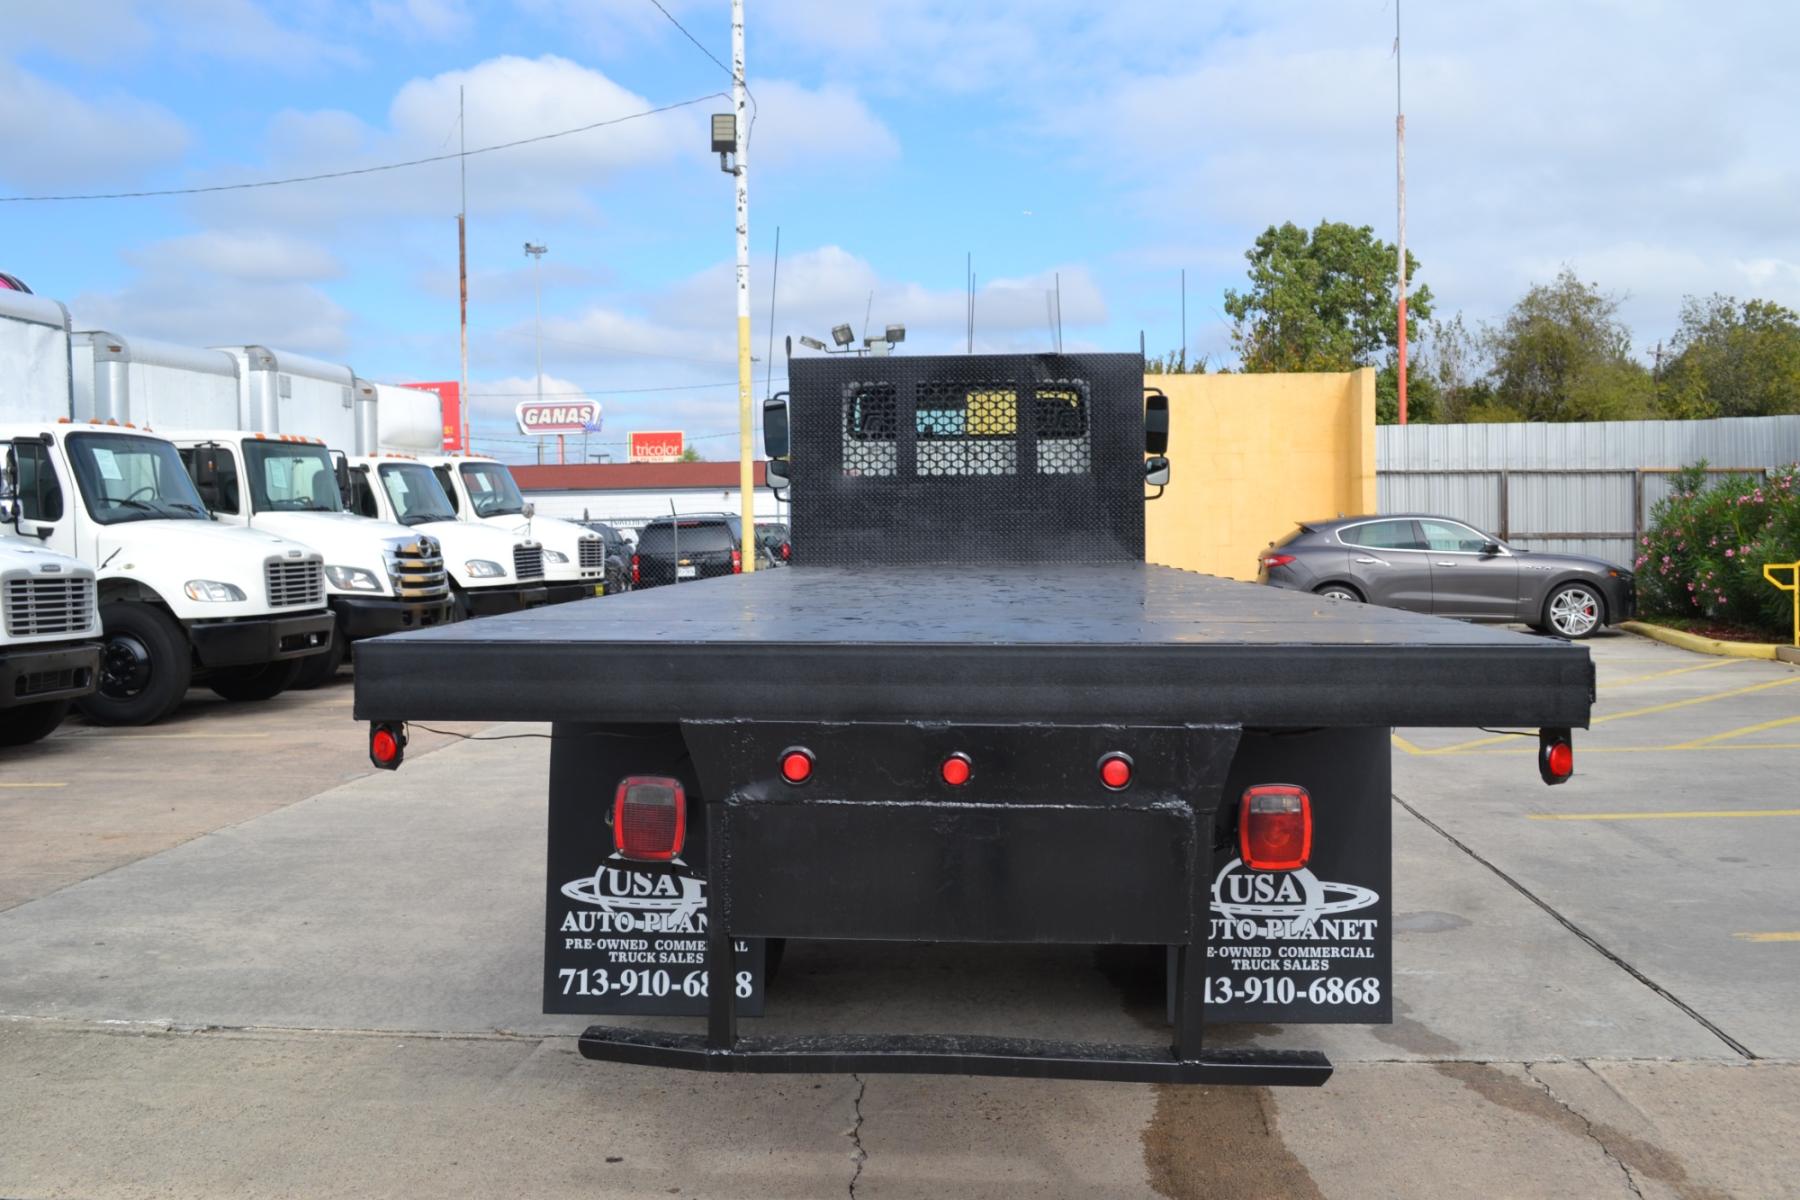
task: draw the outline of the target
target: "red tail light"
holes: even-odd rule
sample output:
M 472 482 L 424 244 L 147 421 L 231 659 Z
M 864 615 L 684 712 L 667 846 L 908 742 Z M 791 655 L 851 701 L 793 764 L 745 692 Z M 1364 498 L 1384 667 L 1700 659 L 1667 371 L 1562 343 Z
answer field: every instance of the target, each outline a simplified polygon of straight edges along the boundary
M 783 777 L 790 784 L 798 785 L 806 782 L 812 774 L 814 765 L 814 757 L 811 752 L 802 747 L 792 747 L 782 753 L 780 760 L 780 770 Z
M 783 561 L 789 561 L 791 558 L 791 547 L 790 543 L 784 542 L 780 544 L 779 550 L 780 556 Z
M 1556 785 L 1567 781 L 1573 775 L 1573 752 L 1569 729 L 1540 729 L 1539 768 L 1543 782 L 1550 785 Z
M 1112 790 L 1121 790 L 1128 786 L 1132 777 L 1132 759 L 1121 753 L 1111 753 L 1102 758 L 1099 765 L 1099 772 L 1103 785 Z
M 616 792 L 613 813 L 613 837 L 618 852 L 626 858 L 643 861 L 668 861 L 680 854 L 685 838 L 685 793 L 680 781 L 668 777 L 634 776 L 622 779 Z
M 630 574 L 631 582 L 635 585 L 641 582 L 640 573 L 640 560 L 638 555 L 634 554 L 631 556 L 630 569 Z
M 373 722 L 370 729 L 369 756 L 373 765 L 379 769 L 390 770 L 398 769 L 403 760 L 406 741 L 404 724 L 384 722 Z
M 952 786 L 963 786 L 972 776 L 972 762 L 968 755 L 957 751 L 943 760 L 940 770 L 943 781 Z
M 1258 560 L 1264 569 L 1271 569 L 1289 564 L 1295 560 L 1295 556 L 1290 554 L 1265 554 Z
M 733 574 L 741 573 L 743 564 L 742 553 L 740 549 L 735 548 L 730 551 L 731 557 L 731 569 Z
M 1290 785 L 1260 785 L 1249 788 L 1242 797 L 1239 818 L 1239 840 L 1241 859 L 1251 870 L 1274 871 L 1294 870 L 1305 866 L 1310 856 L 1312 830 L 1309 795 L 1304 788 Z

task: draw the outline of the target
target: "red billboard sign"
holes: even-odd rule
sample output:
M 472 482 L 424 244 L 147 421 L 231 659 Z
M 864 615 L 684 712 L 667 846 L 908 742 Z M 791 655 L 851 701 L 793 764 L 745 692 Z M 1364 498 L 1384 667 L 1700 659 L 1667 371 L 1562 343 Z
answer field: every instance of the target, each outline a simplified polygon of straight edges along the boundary
M 516 415 L 520 432 L 529 435 L 577 434 L 596 432 L 602 427 L 601 403 L 590 399 L 525 401 L 516 406 Z
M 628 448 L 627 461 L 632 462 L 668 462 L 680 460 L 684 452 L 684 435 L 682 431 L 633 431 L 628 434 Z
M 443 449 L 452 452 L 459 452 L 465 449 L 462 436 L 462 412 L 459 383 L 455 381 L 407 383 L 402 386 L 436 393 L 440 400 L 443 430 Z

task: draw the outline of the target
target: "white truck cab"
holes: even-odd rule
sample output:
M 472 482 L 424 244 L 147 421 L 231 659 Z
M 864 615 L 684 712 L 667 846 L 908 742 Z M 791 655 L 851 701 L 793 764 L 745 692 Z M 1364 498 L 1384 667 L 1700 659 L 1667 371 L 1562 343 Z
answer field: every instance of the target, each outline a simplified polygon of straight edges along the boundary
M 605 594 L 605 546 L 601 536 L 573 522 L 535 515 L 534 506 L 525 500 L 506 465 L 486 457 L 420 454 L 418 460 L 433 470 L 460 520 L 485 525 L 540 542 L 544 547 L 544 572 L 550 604 Z
M 0 748 L 38 740 L 57 728 L 73 700 L 92 692 L 98 675 L 101 632 L 93 569 L 80 561 L 54 552 L 33 541 L 0 533 Z M 10 525 L 19 502 L 12 479 L 0 484 L 0 520 Z
M 94 563 L 104 646 L 97 689 L 77 702 L 88 719 L 107 724 L 148 724 L 177 708 L 196 674 L 218 694 L 231 699 L 267 699 L 290 685 L 304 657 L 327 650 L 333 619 L 325 606 L 322 557 L 307 547 L 269 532 L 223 526 L 210 518 L 172 442 L 143 430 L 93 421 L 77 424 L 65 417 L 35 423 L 0 425 L 0 438 L 20 500 L 10 529 L 53 550 Z
M 349 457 L 346 462 L 349 478 L 349 510 L 355 514 L 405 526 L 416 534 L 427 535 L 438 541 L 459 617 L 484 616 L 540 606 L 547 602 L 542 546 L 534 541 L 482 525 L 460 521 L 431 468 L 410 454 L 387 453 Z

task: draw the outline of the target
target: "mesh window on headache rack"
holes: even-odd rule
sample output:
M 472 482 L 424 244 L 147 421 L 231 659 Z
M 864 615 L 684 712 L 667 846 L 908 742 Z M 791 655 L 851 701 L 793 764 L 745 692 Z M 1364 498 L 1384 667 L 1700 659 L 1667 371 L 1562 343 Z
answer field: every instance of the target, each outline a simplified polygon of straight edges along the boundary
M 858 383 L 844 385 L 844 430 L 843 475 L 848 476 L 894 476 L 897 471 L 898 400 L 896 387 L 890 383 Z
M 1061 380 L 1039 385 L 1034 388 L 1033 416 L 1038 474 L 1053 475 L 1089 473 L 1091 466 L 1086 385 L 1078 380 Z
M 915 410 L 918 475 L 1014 475 L 1017 471 L 1018 396 L 1011 382 L 979 382 L 970 384 L 930 381 L 918 385 Z

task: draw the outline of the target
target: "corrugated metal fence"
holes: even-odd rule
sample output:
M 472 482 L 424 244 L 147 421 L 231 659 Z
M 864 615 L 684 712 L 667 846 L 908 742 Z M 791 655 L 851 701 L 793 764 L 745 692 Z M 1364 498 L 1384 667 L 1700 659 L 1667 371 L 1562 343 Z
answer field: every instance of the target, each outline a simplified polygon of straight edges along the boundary
M 1429 512 L 1458 518 L 1526 548 L 1589 554 L 1628 565 L 1655 502 L 1668 494 L 1671 473 L 1704 459 L 1714 474 L 1758 473 L 1800 461 L 1800 415 L 1699 421 L 1670 421 L 1382 426 L 1377 431 L 1378 502 L 1380 512 Z

